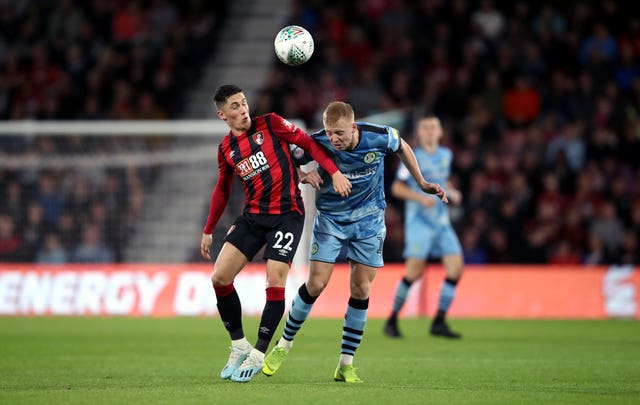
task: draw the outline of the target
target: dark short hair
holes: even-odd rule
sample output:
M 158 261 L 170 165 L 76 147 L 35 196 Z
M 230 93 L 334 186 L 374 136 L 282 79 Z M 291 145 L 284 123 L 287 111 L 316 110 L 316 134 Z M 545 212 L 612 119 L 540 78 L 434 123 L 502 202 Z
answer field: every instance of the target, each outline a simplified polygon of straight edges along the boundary
M 214 101 L 218 109 L 223 106 L 226 102 L 229 97 L 235 94 L 239 93 L 243 91 L 239 86 L 230 84 L 226 84 L 217 88 L 214 94 Z

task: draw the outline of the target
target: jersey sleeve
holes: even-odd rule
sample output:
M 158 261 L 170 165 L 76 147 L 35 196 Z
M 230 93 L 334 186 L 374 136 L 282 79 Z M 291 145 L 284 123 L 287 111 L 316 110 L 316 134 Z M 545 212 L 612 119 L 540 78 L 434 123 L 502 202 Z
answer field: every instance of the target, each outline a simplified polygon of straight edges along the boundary
M 387 151 L 393 153 L 395 153 L 399 152 L 401 145 L 401 140 L 398 129 L 392 127 L 388 127 L 388 134 Z
M 301 166 L 310 162 L 314 160 L 309 153 L 308 153 L 302 148 L 295 144 L 291 144 L 290 148 L 292 157 L 296 165 Z
M 211 197 L 209 214 L 203 231 L 204 234 L 211 234 L 220 218 L 226 206 L 229 199 L 234 173 L 233 167 L 228 164 L 224 157 L 221 146 L 218 150 L 218 180 L 214 189 Z
M 339 170 L 331 158 L 323 148 L 306 133 L 292 123 L 274 113 L 271 113 L 271 127 L 277 137 L 284 140 L 289 143 L 297 145 L 310 155 L 317 163 L 331 175 Z

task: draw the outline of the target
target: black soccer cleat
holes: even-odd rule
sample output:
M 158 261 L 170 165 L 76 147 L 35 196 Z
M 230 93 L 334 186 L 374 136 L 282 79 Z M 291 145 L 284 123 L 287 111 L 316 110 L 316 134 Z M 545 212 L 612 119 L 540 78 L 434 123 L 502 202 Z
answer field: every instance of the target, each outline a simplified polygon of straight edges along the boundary
M 388 319 L 385 323 L 384 327 L 384 331 L 385 335 L 386 335 L 393 338 L 401 338 L 403 337 L 401 333 L 398 328 L 396 320 Z
M 457 339 L 462 337 L 462 335 L 449 329 L 448 325 L 444 322 L 433 322 L 431 326 L 430 331 L 431 335 L 435 336 L 439 336 L 452 339 Z

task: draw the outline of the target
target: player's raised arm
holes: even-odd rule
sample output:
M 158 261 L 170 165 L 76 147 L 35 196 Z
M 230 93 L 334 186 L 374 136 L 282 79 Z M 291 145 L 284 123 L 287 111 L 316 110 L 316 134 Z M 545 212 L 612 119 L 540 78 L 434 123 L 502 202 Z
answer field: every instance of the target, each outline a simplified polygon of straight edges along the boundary
M 426 193 L 433 194 L 439 197 L 443 202 L 448 203 L 445 191 L 439 184 L 429 182 L 423 178 L 414 153 L 410 146 L 403 140 L 401 140 L 401 146 L 398 152 L 398 156 L 422 190 Z
M 273 129 L 277 136 L 281 137 L 290 143 L 296 144 L 309 153 L 314 160 L 331 175 L 334 190 L 343 197 L 349 196 L 351 189 L 351 182 L 344 176 L 324 149 L 307 134 L 299 128 L 276 114 L 271 114 L 272 118 L 271 124 Z

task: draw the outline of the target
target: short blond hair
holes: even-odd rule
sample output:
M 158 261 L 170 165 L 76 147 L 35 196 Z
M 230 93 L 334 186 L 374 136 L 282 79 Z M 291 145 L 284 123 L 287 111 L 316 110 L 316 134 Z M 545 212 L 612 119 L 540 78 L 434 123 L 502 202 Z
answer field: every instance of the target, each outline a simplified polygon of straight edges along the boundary
M 329 103 L 323 113 L 323 122 L 326 124 L 333 124 L 342 118 L 346 118 L 352 122 L 355 120 L 355 116 L 354 111 L 351 105 L 347 103 L 339 101 L 335 101 L 330 103 Z

